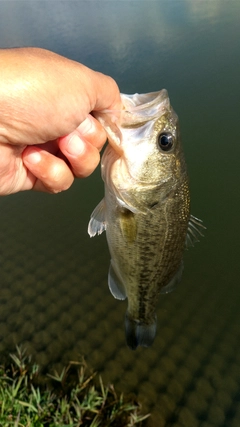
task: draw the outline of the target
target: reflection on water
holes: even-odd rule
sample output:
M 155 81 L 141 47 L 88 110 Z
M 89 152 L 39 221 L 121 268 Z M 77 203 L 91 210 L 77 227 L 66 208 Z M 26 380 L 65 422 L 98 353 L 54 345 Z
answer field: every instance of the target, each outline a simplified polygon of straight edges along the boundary
M 51 197 L 43 194 L 20 194 L 1 199 L 0 226 L 1 246 L 0 337 L 0 351 L 12 350 L 14 343 L 25 342 L 41 363 L 59 362 L 77 357 L 77 353 L 84 353 L 93 366 L 102 370 L 106 379 L 117 384 L 122 390 L 137 392 L 148 408 L 153 409 L 157 426 L 199 426 L 238 427 L 240 422 L 238 404 L 240 375 L 239 364 L 239 308 L 240 296 L 238 282 L 239 235 L 238 224 L 239 200 L 238 194 L 240 145 L 237 143 L 240 87 L 239 23 L 240 3 L 236 1 L 227 2 L 194 0 L 166 2 L 108 1 L 74 2 L 34 2 L 22 1 L 0 2 L 0 47 L 35 45 L 50 49 L 115 77 L 123 93 L 145 92 L 167 88 L 173 105 L 180 118 L 183 143 L 190 176 L 192 196 L 192 213 L 203 219 L 207 227 L 206 237 L 192 250 L 185 253 L 185 268 L 182 283 L 173 294 L 162 297 L 159 302 L 157 339 L 152 348 L 131 352 L 125 345 L 122 321 L 126 307 L 113 299 L 107 288 L 107 275 L 109 256 L 104 235 L 91 241 L 86 232 L 89 215 L 103 193 L 99 170 L 88 179 L 77 183 L 66 193 Z

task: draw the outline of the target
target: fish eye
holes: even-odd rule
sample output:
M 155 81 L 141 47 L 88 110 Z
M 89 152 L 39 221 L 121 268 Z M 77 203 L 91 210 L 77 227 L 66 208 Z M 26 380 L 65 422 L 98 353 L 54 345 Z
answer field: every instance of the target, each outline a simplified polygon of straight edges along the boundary
M 166 152 L 170 150 L 172 148 L 174 140 L 172 134 L 167 132 L 162 132 L 164 133 L 160 133 L 158 137 L 158 144 L 161 149 L 161 150 Z

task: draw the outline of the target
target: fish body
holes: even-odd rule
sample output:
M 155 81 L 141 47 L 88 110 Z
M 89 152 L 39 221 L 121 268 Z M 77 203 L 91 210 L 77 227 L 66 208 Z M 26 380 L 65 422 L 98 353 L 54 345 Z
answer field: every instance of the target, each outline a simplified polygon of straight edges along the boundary
M 129 347 L 134 349 L 138 346 L 150 346 L 154 340 L 156 332 L 156 307 L 160 292 L 170 292 L 181 278 L 183 267 L 182 257 L 187 238 L 191 244 L 197 237 L 200 222 L 195 217 L 190 218 L 190 198 L 187 171 L 179 134 L 178 118 L 170 104 L 167 91 L 163 90 L 147 94 L 122 95 L 123 110 L 121 112 L 107 111 L 97 115 L 98 120 L 102 123 L 108 135 L 109 143 L 101 160 L 102 176 L 105 183 L 105 196 L 93 212 L 89 224 L 88 231 L 91 237 L 106 230 L 108 245 L 111 257 L 108 279 L 109 288 L 114 297 L 118 299 L 128 298 L 128 307 L 125 319 L 126 340 Z

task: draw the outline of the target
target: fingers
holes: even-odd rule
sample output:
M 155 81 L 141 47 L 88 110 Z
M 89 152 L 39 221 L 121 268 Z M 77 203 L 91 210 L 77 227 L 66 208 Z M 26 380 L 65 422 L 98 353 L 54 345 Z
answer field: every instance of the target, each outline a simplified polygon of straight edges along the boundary
M 28 176 L 28 187 L 40 191 L 55 193 L 68 189 L 71 185 L 75 177 L 81 178 L 89 176 L 97 166 L 100 160 L 100 156 L 99 151 L 102 147 L 106 139 L 106 133 L 98 121 L 89 115 L 87 119 L 72 133 L 64 137 L 59 138 L 59 141 L 51 141 L 38 147 L 32 146 L 25 149 L 22 155 L 23 162 L 29 171 Z
M 106 141 L 107 137 L 106 133 L 104 129 L 100 123 L 90 114 L 89 114 L 85 120 L 78 126 L 77 131 L 90 143 L 100 150 L 103 146 Z
M 29 147 L 25 149 L 22 155 L 23 162 L 29 171 L 28 176 L 28 180 L 29 188 L 39 191 L 47 192 L 52 193 L 57 193 L 68 189 L 72 185 L 74 178 L 73 174 L 71 170 L 64 160 L 59 158 L 52 154 L 38 147 L 34 146 L 35 147 Z
M 29 188 L 33 188 L 34 190 L 52 193 L 57 193 L 66 190 L 72 185 L 75 176 L 83 178 L 91 174 L 98 164 L 99 162 L 99 150 L 87 142 L 80 139 L 78 135 L 73 135 L 73 136 L 62 141 L 63 150 L 62 151 L 71 163 L 70 167 L 65 160 L 54 155 L 36 146 L 26 148 L 22 155 L 24 165 L 26 166 L 30 174 L 28 178 L 29 184 Z
M 100 160 L 99 150 L 101 149 L 106 140 L 106 134 L 103 128 L 98 121 L 89 115 L 73 133 L 59 139 L 59 147 L 61 151 L 69 161 L 73 172 L 75 176 L 80 178 L 89 176 L 97 166 Z
M 59 145 L 62 152 L 66 157 L 70 163 L 72 171 L 75 176 L 79 178 L 83 178 L 89 176 L 94 170 L 97 166 L 100 160 L 100 155 L 98 149 L 91 144 L 80 135 L 76 133 L 74 133 L 66 137 L 61 138 Z

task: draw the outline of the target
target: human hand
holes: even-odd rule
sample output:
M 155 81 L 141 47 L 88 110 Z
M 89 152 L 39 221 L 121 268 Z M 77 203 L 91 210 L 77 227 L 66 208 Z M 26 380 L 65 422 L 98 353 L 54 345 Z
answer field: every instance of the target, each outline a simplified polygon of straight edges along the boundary
M 99 162 L 100 157 L 99 152 L 106 140 L 106 134 L 102 126 L 90 113 L 94 111 L 100 111 L 104 109 L 121 109 L 121 103 L 119 90 L 114 80 L 106 75 L 94 71 L 80 64 L 46 50 L 35 48 L 0 49 L 0 196 L 20 191 L 32 189 L 53 193 L 65 190 L 70 187 L 75 177 L 85 177 L 92 173 Z

